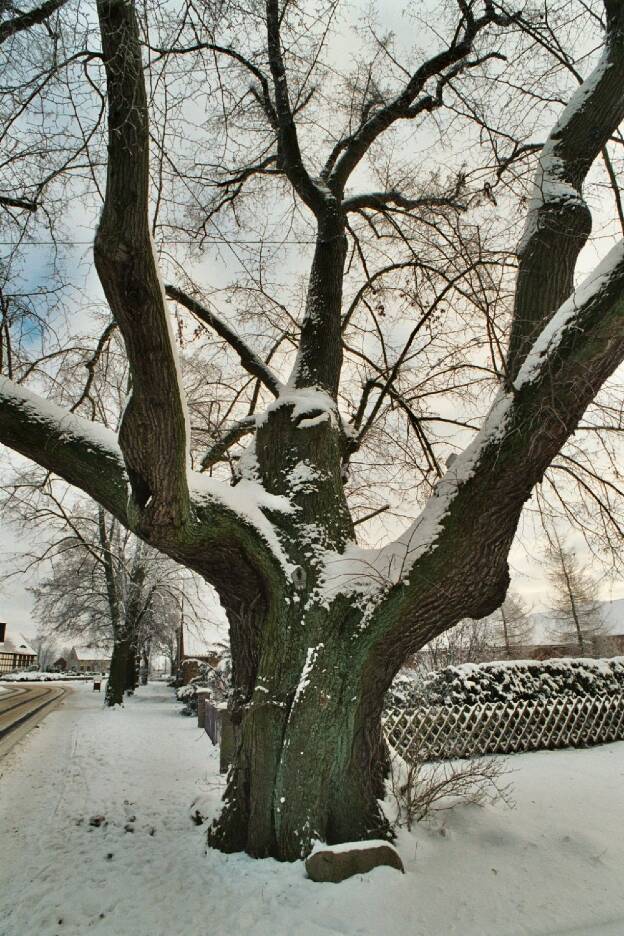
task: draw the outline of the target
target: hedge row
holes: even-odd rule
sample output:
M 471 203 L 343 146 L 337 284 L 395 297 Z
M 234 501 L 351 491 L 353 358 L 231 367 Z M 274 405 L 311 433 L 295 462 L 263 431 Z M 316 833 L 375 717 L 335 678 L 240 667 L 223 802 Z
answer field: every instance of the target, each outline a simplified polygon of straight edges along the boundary
M 589 659 L 577 658 L 540 661 L 507 661 L 451 666 L 423 677 L 413 673 L 399 675 L 390 689 L 388 703 L 398 705 L 462 705 L 523 700 L 545 700 L 557 697 L 602 696 L 624 693 L 624 656 L 610 659 Z

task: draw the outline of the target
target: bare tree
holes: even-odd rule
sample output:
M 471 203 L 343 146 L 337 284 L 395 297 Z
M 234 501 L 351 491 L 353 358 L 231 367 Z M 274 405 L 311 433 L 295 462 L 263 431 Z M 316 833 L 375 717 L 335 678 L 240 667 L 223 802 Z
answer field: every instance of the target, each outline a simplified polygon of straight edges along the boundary
M 497 654 L 495 650 L 497 644 L 495 615 L 479 620 L 465 619 L 431 641 L 419 654 L 427 669 L 438 670 L 450 666 L 456 666 L 466 663 L 477 663 L 490 659 Z
M 494 653 L 502 651 L 505 658 L 511 659 L 518 655 L 518 651 L 523 652 L 532 641 L 533 627 L 530 617 L 522 600 L 518 595 L 508 592 L 503 603 L 490 619 L 492 626 L 492 643 L 495 649 Z
M 73 498 L 63 483 L 32 471 L 6 490 L 5 515 L 29 531 L 38 530 L 41 536 L 30 549 L 20 553 L 18 571 L 26 568 L 38 570 L 40 581 L 31 589 L 35 597 L 34 613 L 40 623 L 41 633 L 48 641 L 71 637 L 111 650 L 111 664 L 106 693 L 108 705 L 121 704 L 125 692 L 132 693 L 138 684 L 140 668 L 147 675 L 151 647 L 167 640 L 167 633 L 186 595 L 187 614 L 196 615 L 192 578 L 186 570 L 132 535 L 98 505 Z
M 30 640 L 30 644 L 37 653 L 38 665 L 39 670 L 43 672 L 47 672 L 58 658 L 58 645 L 53 637 L 41 630 L 40 629 L 36 636 Z
M 519 650 L 523 652 L 531 641 L 533 628 L 530 618 L 521 599 L 515 594 L 509 592 L 499 608 L 492 614 L 479 620 L 465 619 L 432 640 L 420 653 L 419 657 L 428 669 L 437 670 L 466 663 L 476 663 L 503 658 L 513 658 Z
M 621 241 L 576 291 L 573 277 L 591 225 L 582 185 L 624 118 L 624 8 L 612 0 L 600 7 L 599 61 L 578 90 L 553 97 L 540 113 L 559 118 L 539 146 L 507 136 L 510 155 L 538 153 L 513 290 L 508 267 L 487 238 L 488 207 L 505 160 L 498 160 L 480 180 L 463 171 L 418 173 L 401 169 L 417 139 L 438 121 L 443 135 L 455 119 L 503 147 L 504 122 L 482 117 L 497 95 L 471 93 L 472 87 L 496 88 L 506 36 L 521 43 L 527 34 L 522 16 L 491 0 L 459 0 L 438 36 L 438 52 L 402 66 L 383 42 L 376 60 L 335 86 L 322 49 L 336 6 L 329 4 L 322 14 L 272 0 L 220 23 L 221 9 L 185 7 L 180 24 L 161 24 L 163 43 L 145 50 L 131 0 L 97 0 L 108 117 L 107 177 L 95 245 L 96 270 L 127 353 L 132 388 L 118 434 L 65 409 L 6 377 L 0 378 L 0 441 L 83 490 L 135 535 L 212 582 L 229 617 L 235 690 L 230 709 L 237 741 L 223 812 L 209 834 L 214 846 L 292 860 L 306 853 L 316 838 L 335 842 L 388 834 L 379 806 L 385 763 L 380 718 L 385 691 L 405 658 L 464 618 L 482 618 L 501 605 L 509 584 L 507 558 L 523 507 L 601 389 L 624 358 L 624 248 Z M 152 211 L 164 215 L 168 120 L 156 124 L 156 181 L 150 175 L 151 116 L 173 105 L 170 98 L 147 99 L 145 54 L 153 77 L 178 68 L 169 90 L 178 90 L 189 61 L 204 71 L 216 56 L 218 80 L 210 94 L 223 104 L 227 159 L 197 160 L 197 139 L 174 173 L 189 200 L 185 234 L 203 244 L 221 215 L 230 235 L 243 220 L 256 230 L 280 208 L 267 196 L 245 213 L 245 188 L 278 185 L 294 207 L 283 218 L 298 218 L 314 251 L 301 315 L 277 296 L 263 274 L 246 283 L 245 336 L 181 274 L 164 287 L 152 236 Z M 355 545 L 355 517 L 348 504 L 349 467 L 362 485 L 358 460 L 377 433 L 419 452 L 421 492 L 431 491 L 422 511 L 400 536 L 375 549 Z M 198 321 L 246 372 L 245 390 L 232 386 L 229 409 L 215 390 L 215 408 L 229 412 L 215 445 L 197 459 L 166 296 L 176 304 L 178 322 Z M 469 442 L 445 471 L 426 428 L 434 418 L 463 431 L 451 449 Z M 392 328 L 383 328 L 387 304 L 373 302 L 386 248 L 400 299 Z M 459 391 L 481 399 L 496 391 L 486 417 L 476 423 L 448 405 Z M 419 402 L 444 393 L 447 404 L 434 415 Z M 358 347 L 349 342 L 365 312 L 370 325 Z M 213 469 L 225 460 L 233 472 L 233 485 Z M 356 270 L 360 284 L 346 309 L 344 287 L 352 288 Z M 372 489 L 382 489 L 379 465 L 369 473 Z M 371 357 L 368 336 L 374 329 L 380 338 Z M 513 303 L 508 348 L 504 317 Z M 433 379 L 417 381 L 435 363 Z M 373 255 L 361 249 L 367 232 Z M 406 268 L 413 281 L 400 289 Z M 385 154 L 403 154 L 392 166 Z
M 567 547 L 556 534 L 551 541 L 547 555 L 549 576 L 554 597 L 551 611 L 553 622 L 549 636 L 554 642 L 576 647 L 580 656 L 590 656 L 595 655 L 597 639 L 604 635 L 605 627 L 601 616 L 597 583 L 581 565 L 573 549 Z

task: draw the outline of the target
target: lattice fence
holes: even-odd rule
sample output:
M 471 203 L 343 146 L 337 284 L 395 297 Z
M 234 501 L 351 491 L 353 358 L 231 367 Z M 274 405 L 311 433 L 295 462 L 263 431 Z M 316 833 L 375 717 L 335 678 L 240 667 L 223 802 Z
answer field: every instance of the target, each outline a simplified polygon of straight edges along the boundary
M 567 698 L 543 701 L 520 701 L 509 703 L 487 703 L 470 706 L 434 706 L 408 709 L 397 707 L 385 712 L 384 729 L 390 745 L 403 756 L 425 760 L 448 758 L 462 758 L 495 753 L 512 753 L 564 747 L 582 747 L 624 739 L 624 695 Z

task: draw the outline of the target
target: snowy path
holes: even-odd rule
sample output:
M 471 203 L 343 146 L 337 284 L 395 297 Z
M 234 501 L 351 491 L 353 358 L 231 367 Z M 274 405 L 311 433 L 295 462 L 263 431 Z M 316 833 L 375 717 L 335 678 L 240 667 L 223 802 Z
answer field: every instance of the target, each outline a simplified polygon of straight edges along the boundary
M 464 807 L 444 813 L 412 834 L 402 833 L 399 844 L 408 872 L 404 877 L 386 868 L 336 886 L 308 882 L 301 867 L 205 852 L 205 830 L 190 823 L 188 806 L 198 794 L 218 795 L 217 757 L 206 736 L 189 720 L 179 716 L 170 691 L 162 686 L 145 687 L 121 712 L 104 711 L 100 697 L 79 685 L 69 698 L 0 763 L 0 936 L 85 936 L 322 936 L 590 936 L 624 935 L 624 835 L 624 742 L 584 751 L 543 752 L 512 759 L 515 806 Z M 92 815 L 105 815 L 107 824 L 95 829 L 88 822 Z

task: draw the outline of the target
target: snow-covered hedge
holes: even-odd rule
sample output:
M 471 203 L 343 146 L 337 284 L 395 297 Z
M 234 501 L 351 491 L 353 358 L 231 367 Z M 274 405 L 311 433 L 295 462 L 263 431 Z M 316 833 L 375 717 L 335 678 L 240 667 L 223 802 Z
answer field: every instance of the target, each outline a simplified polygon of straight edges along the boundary
M 1 676 L 0 679 L 7 682 L 15 682 L 76 681 L 91 680 L 95 678 L 100 679 L 100 675 L 90 674 L 71 674 L 47 672 L 35 671 L 31 672 L 27 671 L 20 671 Z
M 452 666 L 419 678 L 415 674 L 399 675 L 389 690 L 387 704 L 397 706 L 432 705 L 470 705 L 482 703 L 527 700 L 545 700 L 557 697 L 602 696 L 624 693 L 624 656 L 610 659 L 594 659 L 576 658 L 539 661 L 508 661 Z

